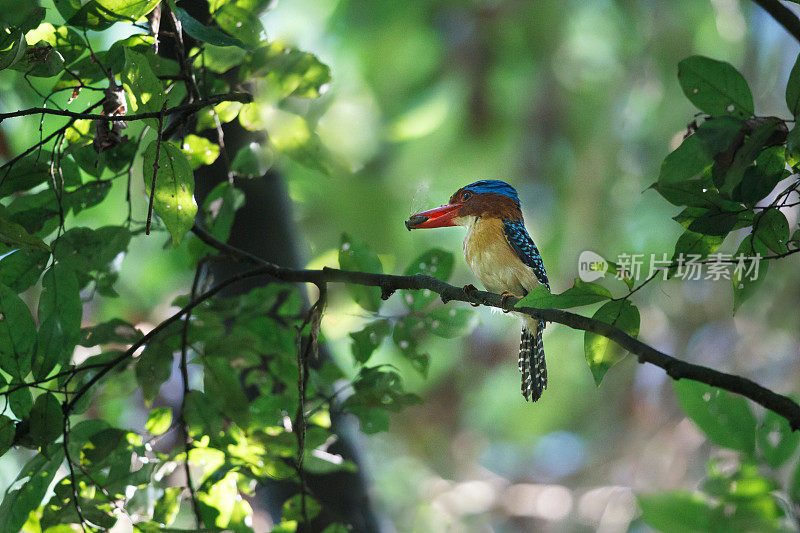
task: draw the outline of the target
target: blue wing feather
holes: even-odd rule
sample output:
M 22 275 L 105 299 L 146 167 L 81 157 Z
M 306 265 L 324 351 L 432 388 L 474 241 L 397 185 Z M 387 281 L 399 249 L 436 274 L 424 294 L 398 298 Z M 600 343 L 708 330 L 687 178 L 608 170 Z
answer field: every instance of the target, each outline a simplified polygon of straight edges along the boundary
M 549 289 L 549 282 L 541 256 L 537 248 L 521 222 L 509 221 L 504 221 L 503 227 L 505 236 L 511 247 L 522 262 L 533 270 L 538 280 Z

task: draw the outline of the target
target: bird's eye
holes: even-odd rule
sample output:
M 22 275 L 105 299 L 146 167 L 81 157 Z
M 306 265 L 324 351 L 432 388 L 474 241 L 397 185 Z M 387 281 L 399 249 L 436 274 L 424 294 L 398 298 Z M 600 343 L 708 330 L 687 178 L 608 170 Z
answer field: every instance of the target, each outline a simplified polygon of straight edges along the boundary
M 467 200 L 472 196 L 472 193 L 470 192 L 465 192 L 462 197 L 462 200 L 466 201 Z

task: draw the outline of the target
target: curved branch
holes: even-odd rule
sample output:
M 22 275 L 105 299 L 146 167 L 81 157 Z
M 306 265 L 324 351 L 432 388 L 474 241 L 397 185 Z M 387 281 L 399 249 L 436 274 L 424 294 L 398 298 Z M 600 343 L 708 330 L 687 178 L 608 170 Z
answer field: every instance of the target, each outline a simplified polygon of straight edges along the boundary
M 629 335 L 622 330 L 607 323 L 564 310 L 521 307 L 514 310 L 533 317 L 565 325 L 573 329 L 592 332 L 610 339 L 637 356 L 639 362 L 652 364 L 661 368 L 673 379 L 691 379 L 741 395 L 786 418 L 793 430 L 800 430 L 800 405 L 788 397 L 774 392 L 748 379 L 684 361 L 664 353 Z M 234 258 L 261 265 L 264 272 L 272 277 L 289 282 L 337 282 L 381 287 L 384 300 L 398 289 L 415 290 L 427 289 L 440 295 L 443 302 L 454 300 L 480 304 L 504 310 L 504 300 L 500 295 L 482 291 L 469 291 L 469 298 L 461 287 L 456 287 L 435 278 L 421 275 L 403 276 L 346 271 L 329 268 L 318 270 L 291 270 L 274 265 L 217 240 L 196 224 L 192 230 L 203 242 Z M 506 306 L 512 298 L 505 298 Z
M 96 120 L 112 122 L 125 122 L 149 119 L 159 119 L 162 115 L 162 111 L 141 113 L 130 115 L 113 115 L 82 113 L 48 108 L 36 107 L 8 113 L 0 113 L 0 123 L 8 118 L 39 114 L 46 114 L 70 117 L 76 119 Z M 244 103 L 249 103 L 253 101 L 252 95 L 248 93 L 230 93 L 226 94 L 216 95 L 201 100 L 165 109 L 163 115 L 170 115 L 178 113 L 192 113 L 204 108 L 228 101 L 232 101 Z
M 118 365 L 132 358 L 135 352 L 171 324 L 181 319 L 185 314 L 229 285 L 252 277 L 265 276 L 288 283 L 313 283 L 319 285 L 330 283 L 340 283 L 379 287 L 382 292 L 382 298 L 387 299 L 397 290 L 429 290 L 438 294 L 443 302 L 456 301 L 480 304 L 506 310 L 509 302 L 518 303 L 519 299 L 477 290 L 467 293 L 462 289 L 430 276 L 420 275 L 393 275 L 341 270 L 327 267 L 320 270 L 296 269 L 281 267 L 240 251 L 233 247 L 216 239 L 196 224 L 192 230 L 203 242 L 234 258 L 259 265 L 255 268 L 227 279 L 193 299 L 184 307 L 161 323 L 112 361 L 79 389 L 65 408 L 65 413 L 69 413 L 77 402 L 106 374 Z M 800 406 L 790 398 L 768 389 L 748 379 L 684 361 L 664 353 L 629 335 L 619 328 L 602 321 L 559 309 L 543 309 L 528 307 L 519 307 L 515 311 L 549 322 L 559 323 L 576 330 L 587 331 L 606 337 L 637 356 L 639 363 L 648 363 L 662 368 L 673 380 L 688 379 L 700 382 L 741 395 L 785 418 L 789 423 L 792 430 L 800 430 Z
M 752 0 L 766 11 L 793 36 L 800 42 L 800 19 L 787 7 L 777 0 Z

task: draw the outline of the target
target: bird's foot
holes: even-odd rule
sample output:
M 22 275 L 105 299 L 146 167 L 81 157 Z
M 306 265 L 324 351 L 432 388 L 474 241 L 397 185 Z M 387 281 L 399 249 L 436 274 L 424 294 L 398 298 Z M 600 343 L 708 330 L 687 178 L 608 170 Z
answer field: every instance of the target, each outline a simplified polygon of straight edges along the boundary
M 501 293 L 501 305 L 503 313 L 508 313 L 513 310 L 513 303 L 511 307 L 507 306 L 506 302 L 508 298 L 519 298 L 518 296 L 506 290 Z
M 476 303 L 471 301 L 470 297 L 470 293 L 471 293 L 478 290 L 473 284 L 468 284 L 463 287 L 463 291 L 465 296 L 466 297 L 469 304 L 473 307 L 479 307 L 481 303 Z

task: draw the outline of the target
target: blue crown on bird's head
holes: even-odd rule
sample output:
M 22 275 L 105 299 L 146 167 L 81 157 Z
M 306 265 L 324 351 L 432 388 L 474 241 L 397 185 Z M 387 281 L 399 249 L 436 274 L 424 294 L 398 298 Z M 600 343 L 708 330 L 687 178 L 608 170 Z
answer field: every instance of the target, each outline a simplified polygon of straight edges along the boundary
M 460 189 L 464 191 L 470 191 L 474 193 L 490 193 L 504 195 L 514 200 L 519 205 L 519 198 L 516 189 L 506 182 L 499 180 L 479 180 Z

